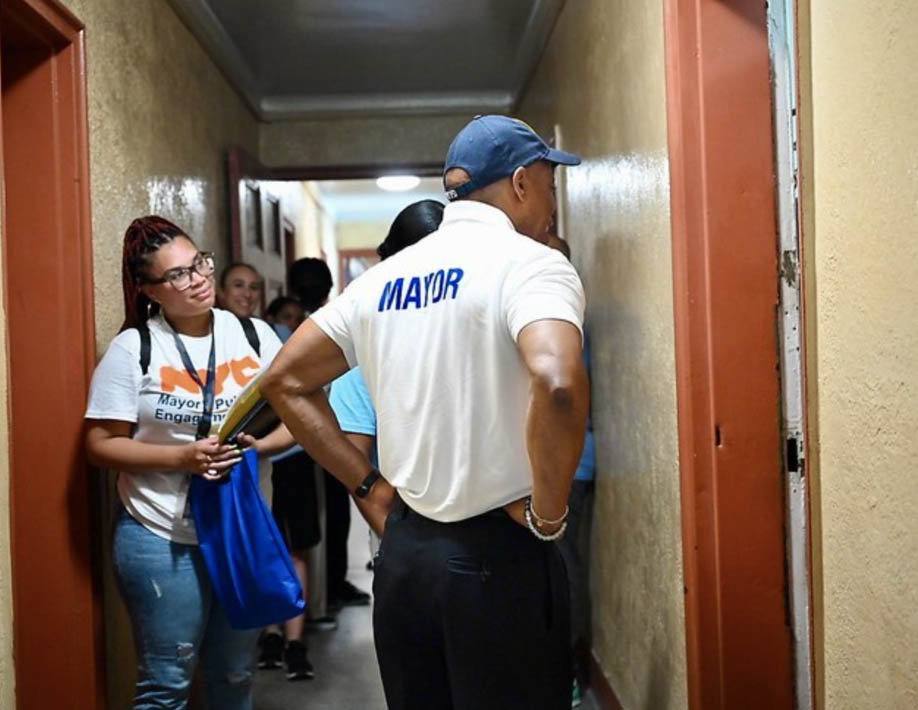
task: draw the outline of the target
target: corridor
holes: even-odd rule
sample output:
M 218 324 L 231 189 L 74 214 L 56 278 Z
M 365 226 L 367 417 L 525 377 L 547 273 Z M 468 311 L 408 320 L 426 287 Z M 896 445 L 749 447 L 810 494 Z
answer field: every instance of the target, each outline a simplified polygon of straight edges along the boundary
M 290 682 L 285 679 L 283 670 L 256 670 L 254 710 L 293 710 L 300 707 L 306 710 L 385 710 L 385 702 L 373 645 L 372 628 L 372 606 L 344 607 L 337 616 L 338 629 L 308 633 L 309 656 L 317 674 L 313 680 Z M 368 526 L 352 504 L 351 528 L 348 549 L 349 561 L 348 580 L 360 589 L 368 591 L 372 588 L 372 572 L 366 569 L 366 563 L 369 559 Z
M 556 148 L 583 159 L 542 173 L 543 238 L 562 238 L 583 293 L 582 344 L 589 351 L 590 477 L 592 519 L 580 540 L 587 600 L 574 655 L 592 679 L 584 710 L 914 710 L 918 705 L 918 490 L 913 477 L 918 465 L 918 238 L 918 2 L 794 0 L 385 0 L 0 0 L 0 710 L 130 708 L 138 680 L 132 619 L 121 579 L 115 538 L 116 522 L 133 517 L 151 540 L 197 546 L 185 481 L 230 465 L 229 453 L 166 449 L 202 445 L 206 380 L 225 411 L 266 362 L 305 319 L 377 268 L 396 215 L 410 203 L 433 200 L 458 215 L 469 196 L 443 186 L 448 149 L 461 129 L 481 114 L 517 117 L 545 140 L 543 157 L 516 161 L 491 184 L 523 174 Z M 372 638 L 372 606 L 343 609 L 337 629 L 308 636 L 314 680 L 288 683 L 282 671 L 256 672 L 255 710 L 382 710 L 385 706 Z M 248 307 L 224 361 L 213 361 L 214 379 L 194 380 L 209 357 L 203 336 L 217 321 L 165 338 L 167 316 L 197 276 L 214 280 L 213 311 L 229 311 L 224 270 L 235 269 Z M 380 417 L 379 429 L 398 444 L 415 435 L 440 452 L 464 423 L 505 425 L 503 378 L 483 396 L 462 400 L 467 411 L 436 417 L 441 434 Z M 429 318 L 420 306 L 423 275 L 473 273 L 450 265 L 404 272 L 405 300 L 388 300 L 371 318 Z M 160 346 L 190 338 L 192 366 L 170 349 L 171 362 L 157 367 L 131 331 L 161 316 Z M 108 353 L 121 353 L 120 370 L 104 380 L 127 399 L 90 417 L 91 378 Z M 424 327 L 393 377 L 370 378 L 377 397 L 433 362 Z M 189 695 L 194 671 L 185 651 L 205 635 L 183 621 L 164 654 L 187 675 L 170 692 Z M 161 244 L 130 226 L 152 215 L 172 225 L 184 260 L 156 264 Z M 314 303 L 292 289 L 289 269 L 304 260 L 327 271 L 329 291 Z M 350 539 L 350 581 L 370 590 L 366 523 L 354 514 Z M 461 238 L 462 258 L 500 266 L 494 241 L 472 249 Z M 499 372 L 478 357 L 465 357 L 463 383 Z M 445 401 L 414 382 L 403 402 Z M 162 440 L 140 434 L 140 397 Z M 551 457 L 522 457 L 513 470 L 525 477 Z M 98 458 L 86 442 L 92 429 L 100 442 L 120 455 Z M 561 449 L 558 425 L 532 443 Z M 509 437 L 487 429 L 488 446 L 507 451 Z M 152 573 L 140 571 L 143 592 L 161 597 Z M 311 574 L 324 574 L 323 545 L 307 542 L 317 558 Z M 136 444 L 152 444 L 154 460 L 135 460 Z M 484 692 L 535 686 L 470 683 Z M 493 464 L 493 450 L 470 444 L 466 449 Z M 430 391 L 453 384 L 448 375 L 422 383 Z M 130 497 L 168 502 L 130 508 Z M 449 466 L 415 466 L 432 477 Z M 162 386 L 133 385 L 157 375 Z

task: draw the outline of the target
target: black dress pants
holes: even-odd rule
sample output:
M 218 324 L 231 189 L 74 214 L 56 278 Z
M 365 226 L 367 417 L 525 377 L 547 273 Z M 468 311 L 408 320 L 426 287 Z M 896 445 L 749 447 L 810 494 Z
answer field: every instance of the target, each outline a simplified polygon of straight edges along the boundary
M 455 523 L 438 523 L 417 514 L 400 502 L 389 518 L 376 561 L 374 583 L 374 629 L 376 649 L 389 710 L 560 710 L 570 708 L 572 679 L 568 587 L 565 568 L 555 544 L 542 542 L 499 510 Z

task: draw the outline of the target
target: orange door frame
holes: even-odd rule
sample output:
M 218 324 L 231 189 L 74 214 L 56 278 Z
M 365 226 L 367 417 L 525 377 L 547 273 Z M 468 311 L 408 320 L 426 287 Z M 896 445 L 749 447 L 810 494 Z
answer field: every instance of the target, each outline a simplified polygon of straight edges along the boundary
M 777 331 L 778 277 L 773 134 L 766 5 L 758 0 L 664 0 L 674 276 L 674 298 L 689 705 L 694 710 L 746 709 L 789 710 L 794 706 L 792 642 L 786 602 L 785 509 L 781 445 Z
M 103 708 L 103 638 L 98 548 L 99 518 L 93 511 L 96 498 L 82 447 L 83 413 L 95 357 L 84 26 L 55 0 L 2 0 L 3 185 L 2 230 L 10 418 L 10 489 L 14 646 L 17 708 Z

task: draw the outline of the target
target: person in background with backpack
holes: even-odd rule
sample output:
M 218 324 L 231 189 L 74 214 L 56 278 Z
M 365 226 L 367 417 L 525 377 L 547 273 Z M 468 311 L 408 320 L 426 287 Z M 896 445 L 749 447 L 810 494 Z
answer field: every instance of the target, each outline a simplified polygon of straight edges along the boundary
M 309 608 L 315 618 L 318 605 L 312 592 L 317 579 L 322 580 L 321 569 L 310 568 L 310 551 L 323 540 L 320 522 L 320 504 L 314 461 L 301 447 L 297 446 L 272 458 L 272 487 L 271 508 L 276 523 L 284 538 L 294 567 L 309 601 Z M 315 670 L 308 657 L 305 613 L 275 625 L 269 626 L 259 639 L 258 668 L 275 669 L 285 667 L 287 679 L 291 681 L 309 680 L 315 677 Z M 286 299 L 298 307 L 298 312 L 287 327 L 273 322 L 274 329 L 282 341 L 286 341 L 305 316 L 305 308 L 316 308 L 327 300 L 332 284 L 330 271 L 324 261 L 313 258 L 303 258 L 294 262 L 288 275 L 290 289 L 298 299 Z M 314 628 L 336 629 L 338 623 L 330 617 L 319 616 L 311 621 Z M 278 313 L 269 307 L 269 313 Z M 275 298 L 272 307 L 280 300 Z
M 188 500 L 191 476 L 219 481 L 240 459 L 239 447 L 219 444 L 214 432 L 245 385 L 270 363 L 282 345 L 272 329 L 263 321 L 243 319 L 215 307 L 214 254 L 201 252 L 183 230 L 159 216 L 134 219 L 124 237 L 122 273 L 126 320 L 95 370 L 89 395 L 86 442 L 89 459 L 97 467 L 118 471 L 117 488 L 121 506 L 113 525 L 113 562 L 116 579 L 130 616 L 139 664 L 133 708 L 186 707 L 196 666 L 201 666 L 207 707 L 225 710 L 251 709 L 252 671 L 257 630 L 232 630 L 216 599 L 200 550 Z M 282 425 L 260 440 L 240 434 L 239 442 L 265 456 L 288 448 L 294 442 Z
M 270 302 L 265 311 L 265 321 L 272 325 L 282 341 L 286 341 L 305 319 L 306 315 L 304 307 L 297 299 L 287 296 L 278 296 Z
M 258 337 L 253 325 L 255 311 L 261 303 L 261 299 L 264 280 L 254 266 L 243 262 L 232 262 L 222 269 L 217 283 L 216 298 L 217 306 L 234 314 L 244 326 L 247 337 L 257 342 Z M 268 458 L 259 457 L 259 488 L 264 499 L 270 505 L 273 497 L 272 468 Z M 253 347 L 259 347 L 253 343 Z
M 348 563 L 348 540 L 350 528 L 350 497 L 346 488 L 333 476 L 326 471 L 324 475 L 324 482 L 326 569 L 325 579 L 326 603 L 329 612 L 338 612 L 344 606 L 367 606 L 371 601 L 370 594 L 356 587 L 347 579 Z M 307 316 L 316 311 L 326 302 L 333 284 L 330 271 L 324 260 L 306 257 L 296 260 L 290 267 L 288 273 L 288 290 L 300 300 Z

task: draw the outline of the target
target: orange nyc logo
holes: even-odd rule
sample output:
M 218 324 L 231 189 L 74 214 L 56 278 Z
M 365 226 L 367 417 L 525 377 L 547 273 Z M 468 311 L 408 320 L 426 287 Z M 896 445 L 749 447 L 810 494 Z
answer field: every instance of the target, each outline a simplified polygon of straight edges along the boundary
M 232 376 L 234 380 L 241 388 L 251 381 L 260 368 L 259 364 L 250 355 L 242 359 L 229 361 L 218 366 L 216 372 L 216 395 L 221 395 L 227 377 Z M 163 392 L 170 393 L 179 388 L 195 394 L 200 393 L 201 388 L 185 370 L 178 370 L 169 366 L 161 366 L 160 371 Z M 206 382 L 207 370 L 197 370 L 202 382 Z

